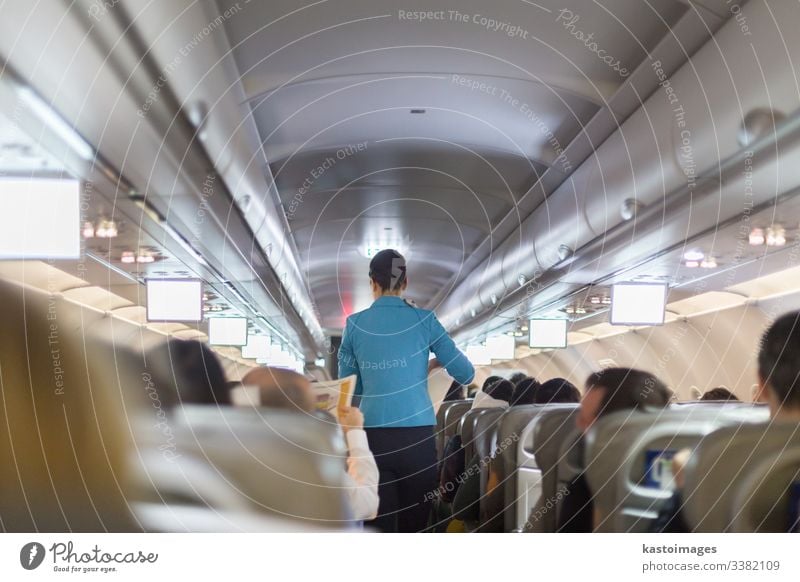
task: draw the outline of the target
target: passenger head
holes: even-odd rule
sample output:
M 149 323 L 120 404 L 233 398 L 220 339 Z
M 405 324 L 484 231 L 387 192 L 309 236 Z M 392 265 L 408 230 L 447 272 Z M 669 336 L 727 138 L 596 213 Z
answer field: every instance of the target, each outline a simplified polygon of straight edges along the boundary
M 461 384 L 456 381 L 453 381 L 447 391 L 445 395 L 443 401 L 465 400 L 465 387 Z
M 502 379 L 500 376 L 489 376 L 484 382 L 481 388 L 481 392 L 487 393 L 491 386 Z
M 404 257 L 398 251 L 391 249 L 386 249 L 377 253 L 371 260 L 369 276 L 374 298 L 384 295 L 400 295 L 406 288 L 408 283 L 406 262 Z
M 724 387 L 720 386 L 707 391 L 699 399 L 703 401 L 740 401 L 731 391 Z
M 518 383 L 529 378 L 527 375 L 521 372 L 518 372 L 513 374 L 507 379 L 516 386 Z
M 526 377 L 515 385 L 512 399 L 510 403 L 513 406 L 531 404 L 535 403 L 535 399 L 536 393 L 541 386 L 538 381 L 533 378 Z
M 512 399 L 514 391 L 514 386 L 509 380 L 500 379 L 499 381 L 491 385 L 485 392 L 490 396 L 496 400 L 506 401 L 510 403 Z
M 800 418 L 800 312 L 793 312 L 778 318 L 762 336 L 760 349 L 758 357 L 759 399 L 768 403 L 772 417 Z
M 534 403 L 537 404 L 563 403 L 578 403 L 581 399 L 580 391 L 570 382 L 562 378 L 554 378 L 542 384 L 536 392 Z
M 127 388 L 140 389 L 141 379 L 122 378 L 124 386 L 117 384 L 113 350 L 109 345 L 96 344 L 86 327 L 97 324 L 94 313 L 82 313 L 82 308 L 63 300 L 0 281 L 0 319 L 3 329 L 0 335 L 0 410 L 0 530 L 8 532 L 73 532 L 134 531 L 127 501 L 130 490 L 127 458 L 130 444 L 123 410 L 122 391 Z
M 307 413 L 313 413 L 316 409 L 315 397 L 309 380 L 304 376 L 293 371 L 281 368 L 259 367 L 249 371 L 241 380 L 244 385 L 253 385 L 259 387 L 260 405 L 264 407 L 284 409 Z
M 671 397 L 671 392 L 660 380 L 650 373 L 630 368 L 608 368 L 592 374 L 587 378 L 577 421 L 578 428 L 585 432 L 599 417 L 622 410 L 641 409 L 647 407 L 655 407 L 662 408 L 668 405 Z
M 168 407 L 178 404 L 208 404 L 227 405 L 231 404 L 229 384 L 219 359 L 207 345 L 197 340 L 183 340 L 173 338 L 149 351 L 146 355 L 147 368 L 152 374 L 154 384 L 164 405 Z

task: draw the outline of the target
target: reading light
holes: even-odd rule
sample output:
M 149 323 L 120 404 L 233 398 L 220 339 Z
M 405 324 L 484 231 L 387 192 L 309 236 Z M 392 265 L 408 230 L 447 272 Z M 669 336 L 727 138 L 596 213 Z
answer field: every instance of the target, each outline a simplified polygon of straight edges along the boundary
M 89 238 L 94 238 L 95 232 L 94 225 L 90 222 L 85 222 L 83 226 L 82 233 L 83 237 L 88 239 Z
M 695 260 L 688 260 L 684 263 L 687 268 L 696 268 L 700 266 L 699 262 Z
M 136 262 L 136 258 L 135 254 L 131 251 L 124 251 L 121 256 L 120 261 L 123 263 L 129 264 L 134 263 Z
M 785 231 L 783 227 L 778 226 L 774 226 L 767 229 L 766 236 L 766 246 L 783 246 L 786 244 L 786 240 Z
M 759 228 L 753 228 L 750 233 L 748 237 L 748 241 L 751 246 L 759 246 L 765 244 L 765 237 L 763 229 Z
M 716 261 L 713 257 L 708 257 L 700 263 L 700 267 L 702 268 L 711 269 L 716 268 L 718 265 Z
M 688 262 L 698 262 L 702 260 L 705 256 L 703 252 L 697 249 L 692 249 L 684 252 L 684 259 Z

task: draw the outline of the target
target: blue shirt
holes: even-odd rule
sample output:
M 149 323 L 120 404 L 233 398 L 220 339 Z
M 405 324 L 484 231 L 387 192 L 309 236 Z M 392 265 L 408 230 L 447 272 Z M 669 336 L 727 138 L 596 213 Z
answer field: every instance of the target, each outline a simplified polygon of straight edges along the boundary
M 460 383 L 467 384 L 474 378 L 474 368 L 467 358 L 456 346 L 432 311 L 414 307 L 398 296 L 381 296 L 369 308 L 348 317 L 339 352 L 339 376 L 344 377 L 353 374 L 357 376 L 355 395 L 360 397 L 360 408 L 364 416 L 366 427 L 402 427 L 431 426 L 437 424 L 427 385 L 429 353 L 432 352 L 453 378 Z

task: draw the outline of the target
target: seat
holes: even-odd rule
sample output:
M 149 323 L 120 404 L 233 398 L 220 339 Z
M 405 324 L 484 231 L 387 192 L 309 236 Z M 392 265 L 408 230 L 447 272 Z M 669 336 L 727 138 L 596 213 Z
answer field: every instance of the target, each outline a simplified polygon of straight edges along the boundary
M 503 509 L 502 530 L 508 532 L 522 530 L 533 506 L 541 492 L 541 472 L 536 466 L 532 452 L 532 435 L 537 420 L 544 412 L 561 409 L 575 409 L 577 404 L 541 404 L 533 405 L 514 406 L 502 417 L 498 429 L 497 442 L 501 444 L 508 442 L 508 446 L 498 446 L 495 465 L 503 494 Z
M 461 418 L 458 433 L 461 437 L 462 446 L 464 447 L 465 459 L 468 461 L 475 453 L 474 441 L 475 435 L 475 429 L 479 417 L 485 414 L 490 409 L 486 408 L 468 410 Z
M 562 447 L 565 442 L 574 443 L 579 434 L 575 426 L 578 412 L 578 405 L 572 407 L 556 408 L 542 412 L 523 442 L 526 452 L 526 464 L 520 468 L 520 473 L 528 473 L 522 476 L 523 482 L 531 484 L 530 498 L 537 499 L 525 524 L 524 532 L 555 532 L 557 523 L 558 479 L 558 468 Z
M 734 514 L 732 520 L 731 531 L 743 533 L 764 532 L 782 532 L 793 531 L 799 534 L 797 521 L 800 516 L 800 445 L 781 450 L 767 456 L 751 470 L 747 476 L 736 489 L 733 502 Z
M 347 451 L 340 431 L 337 426 L 318 417 L 289 411 L 267 409 L 185 405 L 168 417 L 167 425 L 171 426 L 177 456 L 202 461 L 234 490 L 249 508 L 324 525 L 338 525 L 353 519 L 344 489 Z M 150 436 L 150 450 L 160 437 L 156 434 Z
M 484 408 L 482 413 L 476 416 L 472 441 L 472 456 L 465 457 L 468 471 L 470 461 L 477 456 L 478 460 L 480 502 L 479 503 L 479 513 L 483 506 L 483 499 L 486 493 L 486 485 L 488 477 L 487 469 L 489 460 L 495 448 L 497 440 L 497 423 L 507 409 L 501 408 Z M 479 526 L 479 522 L 471 522 L 464 525 L 468 529 L 475 529 Z
M 648 411 L 621 411 L 598 419 L 586 435 L 584 457 L 587 481 L 592 494 L 595 514 L 599 520 L 595 525 L 596 532 L 646 532 L 651 530 L 654 522 L 663 506 L 672 496 L 674 489 L 671 472 L 671 458 L 679 450 L 695 446 L 706 435 L 723 426 L 762 422 L 769 416 L 765 406 L 742 403 L 704 403 L 696 405 L 679 405 Z
M 472 400 L 460 400 L 456 401 L 449 401 L 443 402 L 437 412 L 436 444 L 437 454 L 437 459 L 441 460 L 445 445 L 448 439 L 456 433 L 460 419 L 472 407 Z
M 778 455 L 784 451 L 795 450 L 800 444 L 800 424 L 789 422 L 768 422 L 760 424 L 724 427 L 711 433 L 701 440 L 693 451 L 685 470 L 685 485 L 683 495 L 683 512 L 686 522 L 694 532 L 722 532 L 733 531 L 734 522 L 739 521 L 739 528 L 759 526 L 758 522 L 741 521 L 749 518 L 737 515 L 740 508 L 737 504 L 743 500 L 736 496 L 740 486 L 751 478 L 751 472 L 765 471 L 761 463 L 771 455 Z M 763 506 L 753 501 L 749 511 L 763 511 Z M 770 517 L 761 527 L 771 527 L 776 522 Z M 749 484 L 750 490 L 758 490 L 757 482 Z M 786 473 L 779 473 L 775 478 L 779 479 Z

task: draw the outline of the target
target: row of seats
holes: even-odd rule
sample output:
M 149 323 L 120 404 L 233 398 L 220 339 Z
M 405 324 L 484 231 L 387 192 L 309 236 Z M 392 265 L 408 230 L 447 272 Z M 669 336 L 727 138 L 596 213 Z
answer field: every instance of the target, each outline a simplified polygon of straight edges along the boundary
M 669 475 L 669 458 L 678 450 L 690 448 L 694 451 L 685 470 L 684 515 L 690 530 L 701 532 L 751 531 L 786 531 L 791 489 L 800 474 L 800 427 L 795 423 L 768 422 L 769 415 L 766 405 L 709 401 L 671 404 L 668 409 L 645 411 L 621 411 L 599 419 L 582 440 L 576 426 L 578 405 L 558 404 L 514 406 L 508 409 L 470 409 L 471 402 L 444 402 L 438 414 L 442 439 L 459 433 L 468 459 L 475 453 L 492 460 L 481 464 L 480 521 L 466 524 L 468 531 L 512 531 L 555 532 L 565 488 L 582 470 L 586 472 L 598 518 L 596 532 L 652 532 L 657 517 L 673 495 L 674 484 Z M 489 470 L 495 471 L 501 492 L 501 501 L 486 489 Z M 496 445 L 513 439 L 515 445 L 501 448 Z

